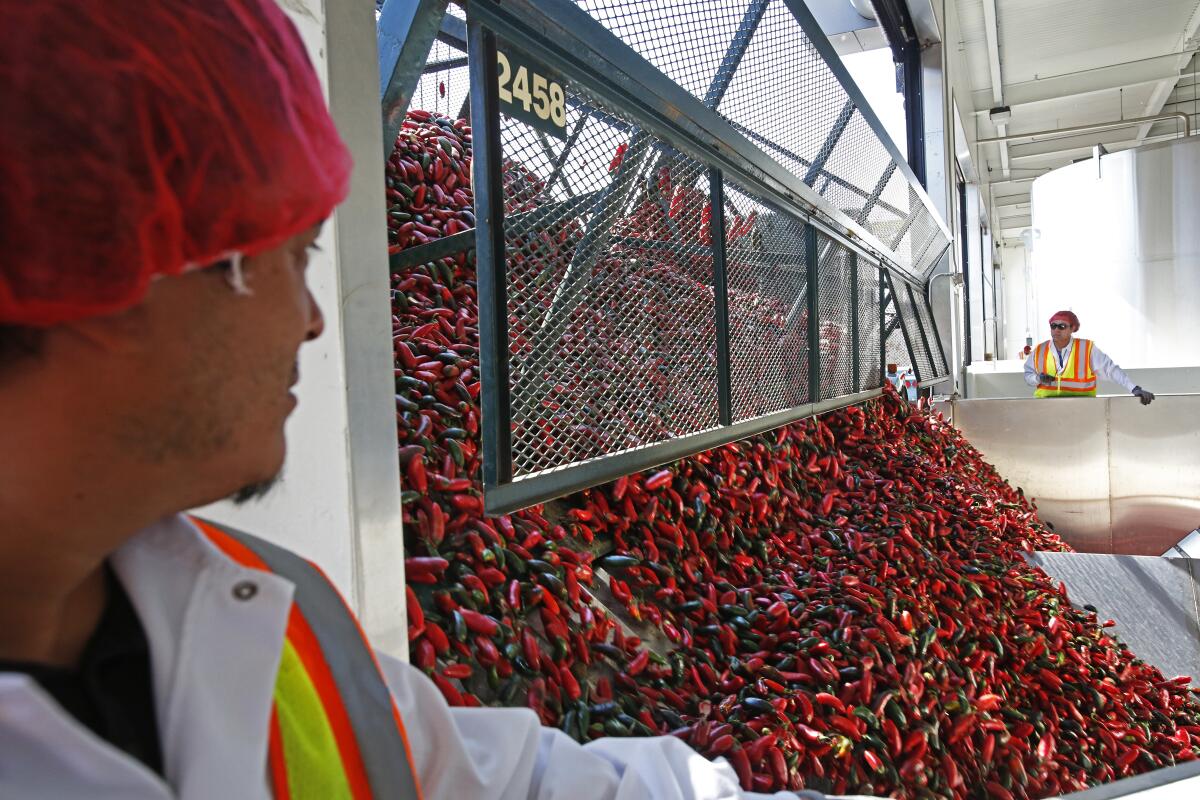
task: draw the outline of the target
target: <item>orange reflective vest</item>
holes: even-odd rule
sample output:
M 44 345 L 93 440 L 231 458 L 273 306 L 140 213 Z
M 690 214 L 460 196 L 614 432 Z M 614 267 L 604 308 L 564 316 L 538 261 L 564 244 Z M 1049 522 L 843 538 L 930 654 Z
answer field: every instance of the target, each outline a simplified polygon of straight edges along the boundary
M 268 743 L 269 770 L 275 800 L 392 800 L 421 800 L 421 794 L 404 726 L 367 640 L 340 595 L 319 568 L 287 550 L 240 531 L 192 517 L 199 529 L 225 554 L 243 566 L 277 574 L 293 583 L 295 588 L 274 695 Z
M 1052 341 L 1044 341 L 1036 347 L 1034 362 L 1039 372 L 1055 376 L 1056 380 L 1050 383 L 1039 383 L 1035 393 L 1035 397 L 1096 396 L 1097 378 L 1092 368 L 1091 359 L 1093 344 L 1090 340 L 1074 338 L 1061 371 L 1058 369 Z

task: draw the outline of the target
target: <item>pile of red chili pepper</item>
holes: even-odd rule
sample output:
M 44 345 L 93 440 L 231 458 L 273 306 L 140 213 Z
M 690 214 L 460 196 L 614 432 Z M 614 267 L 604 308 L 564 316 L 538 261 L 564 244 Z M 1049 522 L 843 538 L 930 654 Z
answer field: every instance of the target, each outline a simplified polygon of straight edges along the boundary
M 747 789 L 809 788 L 909 798 L 944 797 L 1041 798 L 1191 759 L 1200 745 L 1200 710 L 1189 695 L 1187 678 L 1165 678 L 1109 635 L 1092 610 L 1071 607 L 1064 588 L 1023 562 L 1023 551 L 1068 549 L 1038 522 L 1034 507 L 1004 481 L 940 415 L 911 407 L 888 387 L 880 399 L 791 425 L 549 504 L 498 518 L 483 517 L 480 478 L 477 302 L 473 261 L 464 253 L 406 269 L 393 280 L 397 420 L 402 470 L 412 662 L 429 673 L 451 703 L 525 705 L 581 741 L 601 736 L 675 733 L 707 756 L 728 758 Z M 400 247 L 455 232 L 469 217 L 470 128 L 461 122 L 412 111 L 387 174 L 393 243 Z M 522 185 L 535 179 L 513 167 Z

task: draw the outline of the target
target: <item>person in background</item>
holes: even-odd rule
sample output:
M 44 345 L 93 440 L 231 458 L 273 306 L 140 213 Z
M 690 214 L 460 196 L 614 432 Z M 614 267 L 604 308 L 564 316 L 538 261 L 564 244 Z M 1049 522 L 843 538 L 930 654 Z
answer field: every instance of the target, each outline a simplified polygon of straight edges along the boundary
M 1025 382 L 1034 389 L 1037 398 L 1096 396 L 1097 379 L 1101 377 L 1116 383 L 1139 398 L 1143 405 L 1148 405 L 1155 399 L 1153 394 L 1134 384 L 1122 369 L 1117 365 L 1090 340 L 1072 337 L 1080 326 L 1079 318 L 1073 312 L 1066 310 L 1055 313 L 1050 319 L 1051 339 L 1041 343 L 1029 354 L 1024 366 Z
M 323 317 L 305 283 L 309 255 L 324 220 L 347 194 L 352 167 L 298 33 L 272 0 L 104 0 L 0 0 L 0 99 L 0 444 L 0 798 L 155 800 L 578 798 L 746 798 L 729 763 L 707 761 L 675 737 L 606 739 L 581 746 L 525 709 L 451 708 L 423 673 L 371 650 L 350 612 L 319 570 L 285 549 L 182 513 L 229 495 L 243 502 L 266 493 L 285 461 L 284 423 L 295 406 L 298 349 L 322 334 Z

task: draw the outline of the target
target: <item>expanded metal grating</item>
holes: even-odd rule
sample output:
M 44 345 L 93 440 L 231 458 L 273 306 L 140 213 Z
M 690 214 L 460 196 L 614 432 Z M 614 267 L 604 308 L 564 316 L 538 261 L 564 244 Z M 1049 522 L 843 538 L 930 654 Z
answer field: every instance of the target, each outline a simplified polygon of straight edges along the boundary
M 924 300 L 917 289 L 915 294 L 912 286 L 897 278 L 893 278 L 900 317 L 900 324 L 915 363 L 911 365 L 915 370 L 919 380 L 924 381 L 945 376 L 947 372 L 941 368 L 940 360 L 934 353 L 936 345 L 929 337 L 937 333 L 932 330 L 927 330 L 923 327 L 927 322 L 927 315 L 922 315 Z
M 502 513 L 776 426 L 881 386 L 884 357 L 928 377 L 942 367 L 938 355 L 911 347 L 932 323 L 914 304 L 905 278 L 911 261 L 939 251 L 940 225 L 925 210 L 923 196 L 879 141 L 870 119 L 855 104 L 788 4 L 780 0 L 744 2 L 579 0 L 581 6 L 645 56 L 645 62 L 571 9 L 561 20 L 519 0 L 500 5 L 482 0 L 474 6 L 471 52 L 490 53 L 490 29 L 497 35 L 498 89 L 473 61 L 474 111 L 498 109 L 498 119 L 474 120 L 478 212 L 496 235 L 479 236 L 481 369 L 508 379 L 483 386 L 484 470 L 489 513 Z M 518 65 L 559 92 L 552 125 L 517 106 Z M 881 314 L 881 284 L 890 274 L 900 296 Z M 557 30 L 555 47 L 538 45 L 543 30 Z M 807 203 L 798 181 L 828 201 Z M 861 224 L 881 245 L 852 227 Z
M 874 129 L 787 2 L 783 0 L 688 0 L 684 2 L 593 0 L 576 0 L 578 5 L 681 86 L 721 114 L 757 146 L 832 203 L 834 207 L 865 228 L 891 251 L 895 264 L 916 276 L 924 276 L 950 241 L 885 144 L 886 132 Z
M 860 354 L 859 381 L 855 391 L 864 391 L 877 388 L 883 385 L 881 344 L 880 339 L 882 330 L 880 316 L 879 289 L 880 271 L 878 267 L 860 258 L 856 266 L 858 286 L 858 353 Z
M 819 274 L 817 295 L 818 317 L 818 340 L 821 359 L 820 392 L 822 398 L 843 396 L 856 392 L 853 377 L 855 353 L 852 348 L 851 283 L 852 252 L 831 239 L 820 234 L 817 239 Z M 870 354 L 860 351 L 860 356 L 870 361 Z
M 458 117 L 469 92 L 469 77 L 465 52 L 440 41 L 435 41 L 432 45 L 425 69 L 414 92 L 410 108 L 437 112 L 453 119 Z
M 678 0 L 668 3 L 658 0 L 577 0 L 577 4 L 673 81 L 697 97 L 704 98 L 719 75 L 726 50 L 735 37 L 746 10 L 745 3 L 704 0 Z
M 729 286 L 731 406 L 735 422 L 809 403 L 808 385 L 809 354 L 806 291 L 808 269 L 805 222 L 768 204 L 735 185 L 725 183 L 726 266 Z
M 918 326 L 921 332 L 923 342 L 928 344 L 930 363 L 933 371 L 931 377 L 937 377 L 948 376 L 950 371 L 940 345 L 936 325 L 932 317 L 930 308 L 920 288 L 910 286 L 910 292 L 913 298 L 917 319 Z
M 652 444 L 717 425 L 717 390 L 711 238 L 702 214 L 710 199 L 706 167 L 635 128 L 630 120 L 575 86 L 569 90 L 567 127 L 583 126 L 560 164 L 563 147 L 520 121 L 504 118 L 501 132 L 505 189 L 512 432 L 515 477 Z

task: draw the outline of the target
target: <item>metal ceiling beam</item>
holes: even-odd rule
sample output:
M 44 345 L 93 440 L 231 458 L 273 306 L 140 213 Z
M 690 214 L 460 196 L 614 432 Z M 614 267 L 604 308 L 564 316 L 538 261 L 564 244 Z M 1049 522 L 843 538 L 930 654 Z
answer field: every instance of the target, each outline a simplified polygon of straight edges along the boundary
M 1178 119 L 1184 136 L 1190 135 L 1190 120 L 1187 114 L 1180 112 L 1169 112 L 1150 116 L 1100 122 L 1015 134 L 1007 134 L 999 136 L 978 139 L 976 144 L 1002 143 L 1041 138 L 1059 138 L 1080 134 L 1132 127 L 1144 123 L 1148 126 L 1152 123 L 1169 119 Z
M 1004 90 L 999 52 L 996 0 L 983 0 L 984 22 L 992 96 L 992 104 L 988 108 L 1004 106 Z M 1002 140 L 999 144 L 1000 162 L 1003 176 L 1008 177 L 1010 169 L 1007 143 Z M 1007 125 L 1000 124 L 996 126 L 1001 136 L 1007 135 Z
M 1158 84 L 1146 106 L 1146 114 L 1151 115 L 1159 113 L 1169 97 L 1180 77 L 1179 73 L 1187 67 L 1194 53 L 1193 39 L 1200 28 L 1200 4 L 1196 4 L 1193 9 L 1178 38 L 1175 50 L 1180 52 L 1176 65 L 1176 74 Z M 1152 124 L 1147 124 L 1138 129 L 1138 139 L 1142 140 L 1149 135 Z
M 1179 54 L 1174 53 L 1143 59 L 1011 84 L 1003 87 L 1004 104 L 1011 108 L 1063 100 L 1094 93 L 1161 81 L 1177 77 L 1179 73 L 1178 62 Z M 994 104 L 994 95 L 989 89 L 972 92 L 972 101 L 977 114 L 986 114 Z

